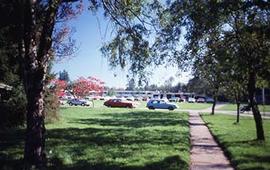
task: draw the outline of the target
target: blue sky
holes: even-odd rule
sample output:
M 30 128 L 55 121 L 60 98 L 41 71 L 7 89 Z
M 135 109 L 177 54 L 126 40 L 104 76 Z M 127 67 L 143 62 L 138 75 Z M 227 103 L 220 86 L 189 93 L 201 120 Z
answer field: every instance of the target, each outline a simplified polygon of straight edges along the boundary
M 89 10 L 84 10 L 84 12 L 74 20 L 70 21 L 69 25 L 75 28 L 75 32 L 73 35 L 74 39 L 76 40 L 79 47 L 78 51 L 73 58 L 65 59 L 61 61 L 55 62 L 52 69 L 53 72 L 58 72 L 64 70 L 68 71 L 71 80 L 74 80 L 81 76 L 87 77 L 90 76 L 94 76 L 99 78 L 104 81 L 106 86 L 113 87 L 120 87 L 125 88 L 127 81 L 126 77 L 127 73 L 127 68 L 123 70 L 119 68 L 118 69 L 110 70 L 108 63 L 106 58 L 102 57 L 100 49 L 105 39 L 110 39 L 110 34 L 111 32 L 109 24 L 107 32 L 105 31 L 108 23 L 103 17 L 101 12 L 94 16 Z M 162 83 L 172 75 L 175 79 L 174 85 L 178 82 L 186 83 L 190 77 L 189 73 L 181 73 L 177 75 L 178 69 L 173 67 L 160 67 L 153 70 L 153 75 L 150 79 L 150 84 L 154 83 L 159 85 L 164 84 Z M 156 71 L 154 70 L 158 70 L 158 74 Z

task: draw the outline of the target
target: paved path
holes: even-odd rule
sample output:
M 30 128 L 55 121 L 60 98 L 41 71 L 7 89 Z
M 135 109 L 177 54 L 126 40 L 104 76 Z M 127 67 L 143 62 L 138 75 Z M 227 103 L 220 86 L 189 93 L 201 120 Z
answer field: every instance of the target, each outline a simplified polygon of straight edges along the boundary
M 221 149 L 215 141 L 212 136 L 207 127 L 199 115 L 197 111 L 192 111 L 191 113 L 190 111 L 190 116 L 189 121 L 190 125 L 191 145 L 192 145 L 191 152 L 191 159 L 190 170 L 233 170 L 233 169 L 228 160 L 224 155 L 223 151 Z

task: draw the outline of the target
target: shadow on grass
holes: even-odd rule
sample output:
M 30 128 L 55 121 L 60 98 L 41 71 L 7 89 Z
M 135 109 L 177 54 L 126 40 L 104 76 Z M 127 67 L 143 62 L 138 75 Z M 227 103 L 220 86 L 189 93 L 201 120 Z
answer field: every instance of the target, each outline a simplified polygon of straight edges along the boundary
M 241 165 L 241 169 L 244 170 L 269 170 L 270 168 L 270 161 L 269 163 L 270 158 L 270 154 L 262 156 L 258 156 L 250 154 L 244 154 L 243 156 L 233 162 L 234 163 L 237 165 Z M 268 162 L 268 166 L 267 164 Z M 239 167 L 238 169 L 240 169 Z
M 101 163 L 93 164 L 86 161 L 79 161 L 75 164 L 69 165 L 70 166 L 64 165 L 59 165 L 50 167 L 47 169 L 56 169 L 75 170 L 169 170 L 184 169 L 188 169 L 188 165 L 187 162 L 184 161 L 177 155 L 173 156 L 171 156 L 167 157 L 162 160 L 157 162 L 153 162 L 149 164 L 147 164 L 143 166 L 125 166 L 110 164 Z
M 188 121 L 181 119 L 176 115 L 179 113 L 173 112 L 163 112 L 153 111 L 155 112 L 147 111 L 131 111 L 133 112 L 116 113 L 118 112 L 108 113 L 104 113 L 101 118 L 76 119 L 74 119 L 68 123 L 74 123 L 90 125 L 97 124 L 95 125 L 106 126 L 114 126 L 118 127 L 118 126 L 130 128 L 135 128 L 159 126 L 176 126 L 174 125 L 188 126 Z
M 3 131 L 1 129 L 0 134 L 0 169 L 3 170 L 18 169 L 22 169 L 22 159 L 20 159 L 23 155 L 23 146 L 24 132 L 26 132 L 22 129 L 14 129 L 10 128 L 12 129 L 7 129 Z M 9 152 L 6 150 L 10 150 Z
M 123 169 L 130 170 L 143 169 L 141 170 L 156 169 L 188 169 L 188 162 L 184 161 L 179 155 L 180 152 L 189 153 L 189 142 L 188 138 L 189 134 L 188 130 L 179 131 L 179 126 L 184 127 L 188 127 L 188 121 L 180 118 L 179 113 L 169 112 L 133 111 L 122 113 L 102 113 L 96 118 L 88 117 L 84 119 L 79 119 L 74 116 L 74 119 L 69 119 L 70 123 L 75 126 L 68 128 L 63 128 L 47 129 L 47 135 L 46 146 L 48 158 L 48 169 L 80 169 L 113 170 Z M 20 169 L 22 164 L 22 160 L 18 158 L 18 154 L 22 154 L 23 142 L 23 131 L 19 131 L 15 133 L 5 134 L 3 133 L 1 139 L 5 138 L 4 142 L 1 141 L 0 149 L 8 151 L 0 154 L 0 169 Z M 11 154 L 9 153 L 13 148 L 21 151 Z M 86 128 L 80 128 L 81 125 L 92 125 Z M 141 163 L 134 163 L 136 161 Z M 15 135 L 17 133 L 20 135 Z
M 17 159 L 13 157 L 9 157 L 9 156 L 4 154 L 0 154 L 0 169 L 3 170 L 19 170 L 23 168 L 22 166 L 23 162 L 23 160 L 21 159 Z

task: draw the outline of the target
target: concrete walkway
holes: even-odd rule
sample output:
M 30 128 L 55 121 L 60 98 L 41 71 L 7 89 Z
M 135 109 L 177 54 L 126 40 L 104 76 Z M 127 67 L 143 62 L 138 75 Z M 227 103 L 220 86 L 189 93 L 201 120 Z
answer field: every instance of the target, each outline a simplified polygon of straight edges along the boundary
M 190 170 L 233 170 L 233 169 L 228 160 L 225 156 L 222 150 L 215 141 L 204 122 L 203 121 L 199 115 L 199 113 L 195 111 L 191 111 L 189 120 L 190 125 L 191 145 L 192 145 L 191 152 L 191 157 Z

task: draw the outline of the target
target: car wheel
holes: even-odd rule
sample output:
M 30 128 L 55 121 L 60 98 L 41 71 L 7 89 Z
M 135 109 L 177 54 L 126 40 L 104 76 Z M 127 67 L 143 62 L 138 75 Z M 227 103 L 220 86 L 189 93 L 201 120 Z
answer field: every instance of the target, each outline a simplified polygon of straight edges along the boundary
M 168 109 L 172 111 L 173 109 L 174 111 L 174 109 L 171 105 Z
M 156 109 L 152 106 L 149 106 L 148 109 L 152 110 Z

